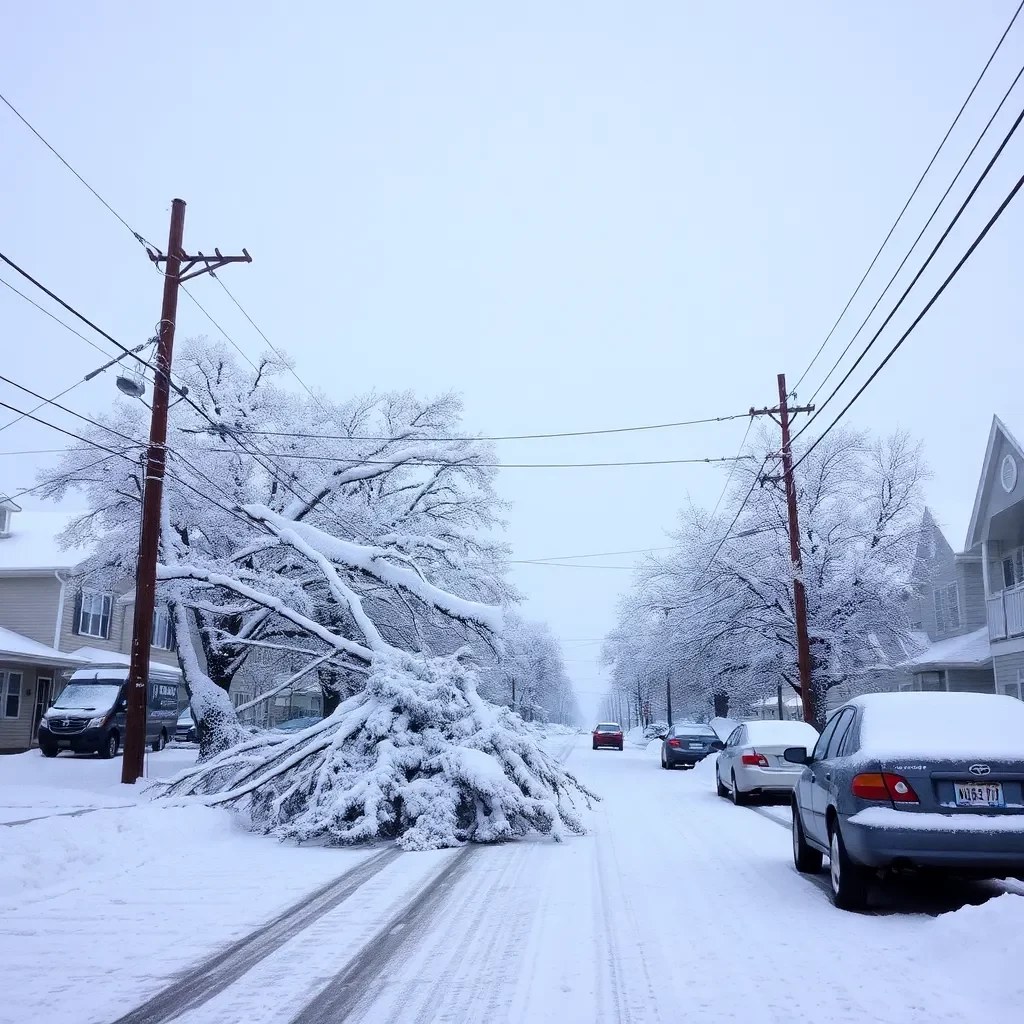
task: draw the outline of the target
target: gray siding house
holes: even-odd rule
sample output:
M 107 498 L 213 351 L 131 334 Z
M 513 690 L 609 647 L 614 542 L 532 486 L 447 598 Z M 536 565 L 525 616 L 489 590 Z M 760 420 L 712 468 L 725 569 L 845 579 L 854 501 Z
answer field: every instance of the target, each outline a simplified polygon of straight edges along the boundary
M 964 550 L 980 565 L 986 610 L 985 622 L 996 691 L 1024 699 L 1024 451 L 1003 423 L 994 416 Z
M 35 744 L 39 719 L 55 698 L 74 669 L 89 666 L 124 667 L 128 665 L 134 610 L 131 586 L 127 581 L 109 591 L 90 587 L 88 578 L 75 570 L 87 553 L 79 550 L 62 551 L 54 540 L 68 522 L 68 515 L 45 509 L 23 510 L 7 499 L 0 498 L 0 719 L 0 752 L 24 751 Z M 168 678 L 180 679 L 170 624 L 164 609 L 158 609 L 154 619 L 154 640 L 150 658 L 153 669 Z

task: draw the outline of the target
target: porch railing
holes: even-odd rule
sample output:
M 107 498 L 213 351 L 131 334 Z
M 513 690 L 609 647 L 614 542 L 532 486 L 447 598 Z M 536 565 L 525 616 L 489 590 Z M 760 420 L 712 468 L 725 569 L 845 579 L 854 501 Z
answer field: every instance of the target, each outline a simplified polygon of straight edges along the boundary
M 990 639 L 995 640 L 1024 635 L 1024 586 L 1003 591 L 990 597 L 987 602 L 987 618 Z

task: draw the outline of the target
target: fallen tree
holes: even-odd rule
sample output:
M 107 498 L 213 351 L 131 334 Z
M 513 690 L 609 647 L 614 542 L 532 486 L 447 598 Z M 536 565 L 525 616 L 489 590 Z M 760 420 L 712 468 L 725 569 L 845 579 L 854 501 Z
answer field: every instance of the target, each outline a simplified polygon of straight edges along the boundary
M 535 832 L 556 838 L 584 831 L 575 800 L 588 804 L 595 796 L 542 747 L 518 715 L 482 700 L 468 649 L 444 656 L 402 651 L 386 641 L 345 574 L 354 571 L 400 592 L 463 625 L 499 634 L 502 618 L 499 608 L 463 599 L 431 584 L 408 557 L 384 548 L 342 540 L 307 524 L 297 524 L 263 506 L 249 505 L 240 510 L 263 531 L 263 550 L 287 548 L 289 563 L 319 577 L 358 639 L 335 632 L 281 596 L 283 590 L 262 588 L 258 573 L 219 572 L 178 562 L 162 563 L 158 575 L 172 590 L 215 591 L 223 600 L 244 600 L 278 618 L 303 635 L 304 650 L 316 643 L 316 659 L 331 653 L 364 664 L 367 683 L 321 722 L 295 735 L 264 733 L 244 739 L 159 785 L 166 797 L 198 797 L 207 803 L 243 805 L 254 827 L 285 839 L 353 843 L 393 837 L 406 849 L 421 850 L 511 839 Z

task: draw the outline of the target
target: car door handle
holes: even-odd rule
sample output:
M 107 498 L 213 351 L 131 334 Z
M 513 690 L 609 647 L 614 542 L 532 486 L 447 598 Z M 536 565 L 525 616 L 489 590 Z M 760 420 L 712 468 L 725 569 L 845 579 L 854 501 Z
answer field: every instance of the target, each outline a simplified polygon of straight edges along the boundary
M 816 782 L 816 776 L 812 773 L 810 776 L 810 780 L 812 783 Z

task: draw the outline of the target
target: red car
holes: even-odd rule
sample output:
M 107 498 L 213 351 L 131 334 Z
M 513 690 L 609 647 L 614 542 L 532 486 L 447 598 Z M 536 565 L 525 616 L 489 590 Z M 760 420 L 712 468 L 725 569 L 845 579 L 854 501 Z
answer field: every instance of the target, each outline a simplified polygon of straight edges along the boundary
M 619 723 L 602 723 L 597 725 L 592 734 L 593 747 L 594 751 L 601 747 L 612 747 L 623 751 L 623 734 Z

